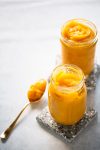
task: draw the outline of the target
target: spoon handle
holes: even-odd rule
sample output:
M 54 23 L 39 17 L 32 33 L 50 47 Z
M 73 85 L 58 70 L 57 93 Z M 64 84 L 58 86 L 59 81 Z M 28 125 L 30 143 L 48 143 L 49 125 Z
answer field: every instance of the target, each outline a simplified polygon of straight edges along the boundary
M 1 140 L 6 140 L 9 136 L 15 125 L 17 121 L 25 109 L 30 103 L 29 101 L 28 103 L 26 103 L 20 112 L 14 120 L 7 129 L 3 132 L 2 133 L 0 136 Z

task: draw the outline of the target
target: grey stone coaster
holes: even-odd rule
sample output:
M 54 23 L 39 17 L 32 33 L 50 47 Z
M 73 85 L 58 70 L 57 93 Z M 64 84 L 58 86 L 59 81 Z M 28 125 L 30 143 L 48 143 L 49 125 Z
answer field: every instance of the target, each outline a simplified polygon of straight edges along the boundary
M 88 91 L 95 89 L 97 80 L 100 75 L 100 65 L 96 64 L 95 63 L 93 71 L 91 73 L 86 79 L 85 81 L 87 88 Z
M 54 133 L 59 135 L 63 139 L 67 142 L 72 142 L 83 129 L 87 127 L 96 116 L 97 112 L 95 111 L 93 101 L 94 101 L 90 95 L 90 94 L 92 95 L 93 94 L 94 96 L 94 90 L 95 92 L 96 85 L 98 78 L 100 75 L 100 65 L 95 64 L 94 68 L 90 75 L 85 79 L 86 84 L 88 93 L 88 96 L 90 96 L 88 100 L 87 107 L 87 111 L 84 115 L 82 119 L 77 123 L 75 125 L 69 126 L 64 126 L 55 122 L 54 120 L 51 116 L 49 112 L 48 107 L 47 107 L 36 117 L 37 121 L 47 129 L 48 129 Z
M 46 128 L 53 132 L 54 133 L 58 135 L 62 138 L 67 142 L 72 142 L 77 135 L 85 128 L 86 128 L 89 123 L 90 125 L 90 123 L 96 116 L 97 112 L 93 109 L 85 113 L 83 117 L 79 122 L 74 125 L 70 126 L 66 126 L 56 123 L 52 117 L 51 116 L 49 112 L 48 107 L 46 107 L 36 118 L 38 122 Z

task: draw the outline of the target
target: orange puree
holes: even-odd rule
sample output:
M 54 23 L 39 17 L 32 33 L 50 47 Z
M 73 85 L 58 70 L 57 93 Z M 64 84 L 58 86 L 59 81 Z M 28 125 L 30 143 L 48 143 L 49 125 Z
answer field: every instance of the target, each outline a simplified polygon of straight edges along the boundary
M 93 23 L 90 22 L 86 20 L 82 19 L 74 19 L 69 21 L 62 27 L 61 32 L 61 40 L 60 38 L 62 49 L 62 63 L 65 64 L 74 64 L 80 67 L 83 71 L 85 75 L 86 75 L 90 74 L 93 69 L 94 65 L 95 50 L 97 39 L 97 33 L 96 28 Z
M 80 120 L 85 112 L 86 108 L 86 96 L 87 94 L 85 85 L 84 80 L 84 76 L 81 70 L 77 67 L 73 65 L 63 65 L 58 67 L 53 71 L 50 82 L 48 96 L 48 104 L 50 112 L 52 116 L 55 120 L 57 122 L 66 125 L 70 125 L 74 124 Z
M 40 80 L 35 83 L 31 85 L 27 93 L 27 96 L 30 102 L 33 102 L 39 100 L 42 96 L 43 95 L 46 88 L 46 80 L 42 79 Z

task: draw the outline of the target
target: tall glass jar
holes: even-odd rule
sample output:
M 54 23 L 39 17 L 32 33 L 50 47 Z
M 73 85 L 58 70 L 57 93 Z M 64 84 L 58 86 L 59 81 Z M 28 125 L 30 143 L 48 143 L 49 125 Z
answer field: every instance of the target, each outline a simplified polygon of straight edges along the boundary
M 83 71 L 85 75 L 89 75 L 93 69 L 94 66 L 95 52 L 97 40 L 97 30 L 95 25 L 91 22 L 84 19 L 72 19 L 74 20 L 70 20 L 63 25 L 61 29 L 61 39 L 60 37 L 62 52 L 62 64 L 74 64 L 80 67 Z
M 51 115 L 55 120 L 57 122 L 64 125 L 72 125 L 79 121 L 83 116 L 86 110 L 86 106 L 87 92 L 84 80 L 84 75 L 81 69 L 78 67 L 74 65 L 63 65 L 56 67 L 53 71 L 50 80 L 50 82 L 48 92 L 48 102 L 49 110 Z

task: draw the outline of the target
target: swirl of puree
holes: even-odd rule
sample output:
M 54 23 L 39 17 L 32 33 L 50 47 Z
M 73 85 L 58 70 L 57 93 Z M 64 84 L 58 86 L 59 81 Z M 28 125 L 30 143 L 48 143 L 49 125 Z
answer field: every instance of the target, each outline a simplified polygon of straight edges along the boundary
M 69 21 L 64 24 L 61 30 L 61 38 L 60 38 L 62 49 L 62 63 L 65 64 L 74 64 L 80 67 L 83 71 L 85 75 L 89 75 L 93 69 L 94 65 L 95 51 L 97 40 L 97 33 L 95 25 L 93 23 L 83 19 L 74 19 Z
M 48 104 L 51 115 L 55 120 L 58 123 L 65 125 L 72 125 L 79 121 L 83 116 L 85 112 L 86 108 L 86 102 L 87 94 L 86 87 L 84 81 L 84 75 L 80 68 L 74 65 L 61 65 L 54 69 L 53 72 L 51 76 L 48 93 Z

